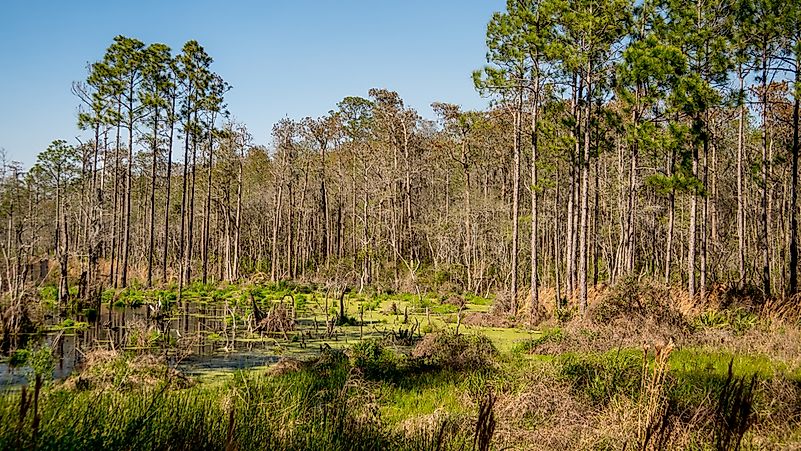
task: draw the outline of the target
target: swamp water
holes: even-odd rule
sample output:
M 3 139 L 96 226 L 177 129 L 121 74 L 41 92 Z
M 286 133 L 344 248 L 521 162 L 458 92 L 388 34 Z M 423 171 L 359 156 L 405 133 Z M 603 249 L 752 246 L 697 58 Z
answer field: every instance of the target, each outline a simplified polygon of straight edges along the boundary
M 27 337 L 28 349 L 46 345 L 51 349 L 55 365 L 54 379 L 63 379 L 79 368 L 86 353 L 98 349 L 165 355 L 169 364 L 190 375 L 226 370 L 246 369 L 274 363 L 283 352 L 304 353 L 299 343 L 294 350 L 290 341 L 297 333 L 279 334 L 253 333 L 251 317 L 242 318 L 244 311 L 223 303 L 186 302 L 184 307 L 160 314 L 150 305 L 112 307 L 103 302 L 98 314 L 91 318 L 81 315 L 74 316 L 66 323 L 65 318 L 52 315 L 46 318 L 47 328 Z M 13 367 L 6 360 L 0 363 L 0 389 L 11 388 L 27 383 L 31 368 L 27 366 Z

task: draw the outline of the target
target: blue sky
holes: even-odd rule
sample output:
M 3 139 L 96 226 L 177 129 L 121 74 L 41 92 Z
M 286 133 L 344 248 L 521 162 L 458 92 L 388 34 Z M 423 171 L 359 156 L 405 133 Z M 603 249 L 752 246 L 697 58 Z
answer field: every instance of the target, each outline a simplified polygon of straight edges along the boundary
M 248 125 L 257 143 L 269 144 L 272 125 L 282 117 L 299 118 L 324 114 L 346 95 L 366 96 L 369 88 L 380 87 L 395 90 L 425 117 L 431 117 L 430 102 L 437 101 L 456 103 L 468 108 L 483 108 L 487 102 L 474 91 L 469 74 L 485 62 L 485 27 L 493 11 L 502 10 L 504 0 L 386 0 L 205 1 L 69 1 L 3 0 L 0 4 L 0 148 L 4 148 L 8 158 L 29 166 L 50 141 L 60 138 L 73 142 L 80 133 L 75 124 L 78 101 L 70 92 L 71 81 L 85 79 L 87 63 L 100 59 L 115 34 L 135 37 L 147 43 L 162 42 L 177 50 L 189 39 L 197 39 L 215 60 L 213 68 L 233 86 L 226 100 L 235 119 Z

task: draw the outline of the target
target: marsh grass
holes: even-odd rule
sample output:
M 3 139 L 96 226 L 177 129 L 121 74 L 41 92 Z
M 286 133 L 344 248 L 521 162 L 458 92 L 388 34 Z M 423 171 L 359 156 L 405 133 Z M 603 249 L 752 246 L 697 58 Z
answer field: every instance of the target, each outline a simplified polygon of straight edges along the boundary
M 638 287 L 632 282 L 596 295 L 588 318 L 556 318 L 532 328 L 496 326 L 493 317 L 506 325 L 507 317 L 488 306 L 489 300 L 464 294 L 348 293 L 344 298 L 345 314 L 359 322 L 336 325 L 336 333 L 327 337 L 316 327 L 338 314 L 338 301 L 319 287 L 282 282 L 274 284 L 210 286 L 196 284 L 187 288 L 183 299 L 203 304 L 225 303 L 231 324 L 247 322 L 257 308 L 265 311 L 281 303 L 295 307 L 299 329 L 279 340 L 286 357 L 274 368 L 225 373 L 185 385 L 179 373 L 164 370 L 158 363 L 133 353 L 100 359 L 83 372 L 84 383 L 59 383 L 41 388 L 35 410 L 29 388 L 25 404 L 19 391 L 0 396 L 0 424 L 16 426 L 0 429 L 0 449 L 555 449 L 791 449 L 801 446 L 801 367 L 798 324 L 766 315 L 746 305 L 727 303 L 725 307 L 693 306 L 659 286 Z M 135 299 L 170 306 L 170 287 L 163 291 L 134 288 L 108 296 L 127 306 Z M 461 334 L 456 332 L 458 304 L 482 321 L 461 321 Z M 401 345 L 393 337 L 419 323 L 409 342 Z M 217 331 L 207 331 L 210 342 L 227 338 Z
M 172 390 L 167 379 L 149 389 L 130 391 L 81 391 L 54 389 L 42 394 L 35 412 L 29 409 L 21 413 L 25 392 L 0 397 L 0 422 L 5 425 L 18 424 L 17 428 L 5 427 L 0 430 L 0 449 L 107 449 L 275 449 L 298 450 L 375 449 L 462 449 L 469 444 L 469 434 L 451 425 L 440 425 L 436 428 L 419 430 L 410 435 L 384 425 L 370 384 L 363 380 L 342 355 L 331 354 L 300 370 L 273 377 L 238 372 L 229 382 Z

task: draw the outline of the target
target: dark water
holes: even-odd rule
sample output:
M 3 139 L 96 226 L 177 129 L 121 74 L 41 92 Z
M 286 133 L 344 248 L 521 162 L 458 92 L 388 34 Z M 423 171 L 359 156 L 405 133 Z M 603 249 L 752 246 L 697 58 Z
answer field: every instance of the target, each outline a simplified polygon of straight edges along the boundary
M 211 371 L 244 369 L 276 362 L 278 358 L 274 350 L 276 341 L 269 337 L 255 337 L 250 334 L 248 328 L 249 319 L 239 316 L 244 313 L 223 303 L 217 304 L 195 303 L 159 315 L 153 307 L 145 305 L 137 307 L 110 307 L 104 304 L 96 318 L 74 317 L 75 321 L 89 322 L 89 327 L 85 329 L 67 329 L 39 334 L 30 339 L 51 347 L 55 361 L 54 378 L 59 379 L 67 378 L 75 369 L 79 369 L 85 353 L 96 349 L 117 350 L 165 355 L 170 363 L 188 374 L 194 374 Z M 31 369 L 27 367 L 12 368 L 6 363 L 0 363 L 0 388 L 11 387 L 27 383 Z M 51 317 L 46 321 L 51 325 L 60 324 L 63 318 Z M 168 340 L 147 340 L 159 334 Z M 171 345 L 165 345 L 163 341 L 169 341 Z

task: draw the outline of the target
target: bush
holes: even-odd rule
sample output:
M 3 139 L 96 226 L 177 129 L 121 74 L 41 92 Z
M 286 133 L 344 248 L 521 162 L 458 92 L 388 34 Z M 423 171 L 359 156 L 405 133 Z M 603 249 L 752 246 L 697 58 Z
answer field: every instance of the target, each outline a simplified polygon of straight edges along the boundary
M 26 349 L 18 349 L 11 353 L 7 362 L 10 368 L 17 368 L 27 366 L 31 369 L 27 375 L 30 382 L 33 382 L 36 376 L 41 376 L 42 380 L 47 382 L 53 380 L 53 373 L 55 369 L 55 360 L 52 354 L 50 347 L 46 345 L 42 345 L 38 347 Z
M 671 303 L 670 293 L 667 288 L 645 282 L 641 283 L 636 277 L 630 276 L 618 282 L 602 300 L 591 308 L 591 317 L 596 323 L 607 324 L 617 319 L 638 320 L 649 319 L 660 325 L 667 325 L 684 329 L 688 327 L 686 319 Z
M 709 328 L 730 329 L 737 334 L 741 334 L 756 326 L 759 318 L 754 314 L 742 308 L 738 307 L 737 308 L 722 310 L 707 310 L 696 318 L 694 325 L 700 328 Z
M 390 349 L 386 348 L 380 340 L 364 340 L 354 345 L 350 350 L 350 358 L 353 366 L 361 370 L 365 377 L 373 379 L 382 379 L 391 377 L 397 374 L 398 362 L 398 356 Z
M 58 299 L 58 288 L 54 285 L 45 285 L 39 289 L 39 296 L 43 301 L 51 303 L 55 303 Z
M 459 335 L 448 332 L 427 334 L 419 344 L 412 350 L 412 357 L 423 366 L 434 368 L 448 368 L 456 370 L 478 369 L 491 367 L 495 362 L 498 352 L 490 339 L 482 334 L 468 335 Z
M 49 381 L 53 379 L 53 373 L 55 369 L 55 360 L 50 347 L 46 345 L 42 345 L 42 346 L 30 352 L 27 363 L 33 371 L 32 377 L 41 376 L 43 381 Z
M 619 351 L 596 355 L 583 355 L 567 354 L 559 357 L 561 376 L 572 382 L 574 390 L 587 396 L 593 404 L 606 404 L 619 393 L 634 397 L 639 393 L 642 373 L 642 358 L 629 352 L 623 353 Z

